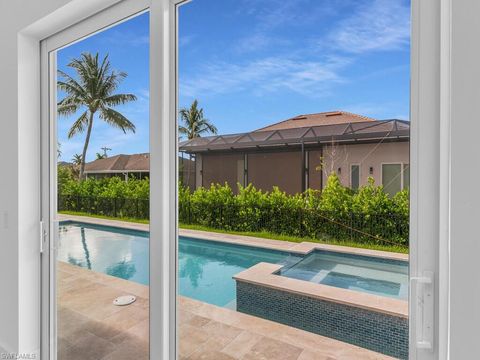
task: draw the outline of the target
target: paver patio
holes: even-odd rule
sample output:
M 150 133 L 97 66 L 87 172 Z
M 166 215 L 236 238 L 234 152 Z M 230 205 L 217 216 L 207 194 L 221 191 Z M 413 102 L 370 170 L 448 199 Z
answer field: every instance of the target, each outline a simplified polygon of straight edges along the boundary
M 58 336 L 59 360 L 137 360 L 148 359 L 149 319 L 148 315 L 149 301 L 148 287 L 132 282 L 59 262 L 58 267 Z M 325 337 L 273 322 L 194 300 L 179 295 L 179 359 L 228 360 L 236 359 L 251 360 L 282 360 L 389 359 L 389 357 L 358 347 Z M 120 307 L 112 305 L 113 298 L 131 293 L 137 297 L 137 301 L 128 306 Z

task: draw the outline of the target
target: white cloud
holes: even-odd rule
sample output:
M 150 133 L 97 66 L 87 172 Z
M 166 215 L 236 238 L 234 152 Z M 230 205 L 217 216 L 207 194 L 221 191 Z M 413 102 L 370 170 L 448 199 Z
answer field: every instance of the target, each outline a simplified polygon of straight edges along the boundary
M 288 46 L 292 45 L 292 40 L 284 35 L 279 35 L 276 30 L 288 28 L 304 28 L 307 26 L 314 26 L 331 16 L 338 10 L 339 4 L 332 5 L 331 1 L 327 1 L 320 6 L 317 3 L 318 0 L 265 0 L 260 2 L 256 0 L 243 0 L 244 4 L 243 10 L 246 11 L 249 16 L 254 15 L 257 20 L 253 29 L 249 29 L 249 35 L 239 39 L 236 45 L 234 45 L 234 51 L 241 54 L 274 47 L 277 49 L 280 47 L 285 49 Z M 305 6 L 309 6 L 309 12 L 305 11 Z
M 260 96 L 264 94 L 284 90 L 314 97 L 324 96 L 329 90 L 331 86 L 344 81 L 336 72 L 346 64 L 346 60 L 338 57 L 329 58 L 322 61 L 305 60 L 286 57 L 270 57 L 251 61 L 243 64 L 238 64 L 219 62 L 208 64 L 199 69 L 196 75 L 190 76 L 185 75 L 180 81 L 180 92 L 182 96 L 191 97 L 248 91 Z
M 405 0 L 375 0 L 360 4 L 356 12 L 344 20 L 339 22 L 334 30 L 327 39 L 322 40 L 322 43 L 326 41 L 332 44 L 334 48 L 347 52 L 354 53 L 361 53 L 366 51 L 399 49 L 408 46 L 410 34 L 410 7 Z
M 273 39 L 265 34 L 258 32 L 250 36 L 242 38 L 238 42 L 234 47 L 234 51 L 237 53 L 244 53 L 253 52 L 258 50 L 270 46 L 274 42 Z

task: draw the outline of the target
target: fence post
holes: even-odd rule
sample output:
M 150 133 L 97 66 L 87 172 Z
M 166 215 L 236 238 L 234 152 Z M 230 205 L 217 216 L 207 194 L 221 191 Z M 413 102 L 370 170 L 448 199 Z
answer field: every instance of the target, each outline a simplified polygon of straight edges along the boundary
M 300 225 L 299 230 L 299 234 L 301 238 L 303 235 L 303 221 L 304 213 L 303 209 L 299 209 L 300 216 L 299 217 Z
M 220 228 L 221 229 L 224 224 L 222 217 L 223 211 L 223 207 L 224 206 L 220 205 L 219 210 L 220 215 L 219 217 L 218 228 Z
M 193 222 L 193 212 L 192 203 L 190 200 L 188 203 L 188 220 L 189 224 L 192 224 Z
M 351 241 L 355 240 L 353 238 L 353 234 L 354 218 L 354 213 L 352 212 L 350 212 L 350 239 Z

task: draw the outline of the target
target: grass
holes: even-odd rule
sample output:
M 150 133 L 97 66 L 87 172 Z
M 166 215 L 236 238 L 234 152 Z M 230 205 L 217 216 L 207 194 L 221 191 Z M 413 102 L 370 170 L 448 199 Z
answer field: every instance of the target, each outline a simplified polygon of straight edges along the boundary
M 278 234 L 267 232 L 242 232 L 218 229 L 200 225 L 182 224 L 180 222 L 179 227 L 182 229 L 186 229 L 219 233 L 231 234 L 269 239 L 299 243 L 305 241 L 317 243 L 343 246 L 376 250 L 400 253 L 408 253 L 408 248 L 394 245 L 386 245 L 366 243 L 359 243 L 351 241 L 344 241 L 332 239 L 319 239 Z M 82 212 L 64 211 L 59 211 L 60 214 L 80 216 L 113 220 L 117 220 L 144 224 L 148 224 L 149 220 L 121 217 L 123 218 L 100 215 L 94 215 Z
M 91 214 L 86 212 L 64 211 L 60 211 L 57 213 L 66 215 L 83 216 L 87 217 L 104 219 L 111 220 L 123 221 L 135 223 L 145 224 L 149 224 L 149 220 L 141 219 L 126 217 L 115 217 L 103 215 Z

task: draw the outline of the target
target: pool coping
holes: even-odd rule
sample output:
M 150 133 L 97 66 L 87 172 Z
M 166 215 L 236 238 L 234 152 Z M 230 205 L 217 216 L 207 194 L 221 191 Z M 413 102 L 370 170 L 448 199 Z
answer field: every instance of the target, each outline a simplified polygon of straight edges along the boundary
M 315 251 L 319 250 L 356 255 L 380 258 L 407 262 L 409 258 L 408 254 L 397 253 L 344 246 L 307 242 L 298 243 L 286 241 L 254 237 L 241 235 L 211 232 L 187 229 L 179 229 L 179 236 L 190 237 L 205 240 L 214 241 L 232 244 L 257 247 L 272 250 L 287 252 L 304 256 Z M 62 221 L 71 221 L 97 225 L 101 225 L 141 231 L 149 231 L 149 224 L 134 223 L 118 220 L 114 220 L 73 215 L 57 214 L 57 220 Z
M 404 300 L 400 300 L 336 287 L 319 284 L 278 275 L 278 272 L 284 265 L 261 262 L 237 274 L 233 278 L 238 282 L 243 282 L 296 294 L 317 299 L 328 301 L 394 316 L 408 319 L 408 302 Z

